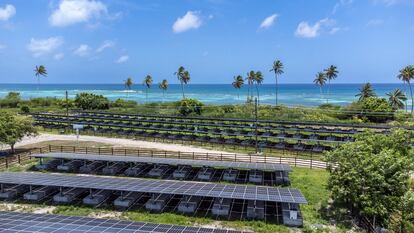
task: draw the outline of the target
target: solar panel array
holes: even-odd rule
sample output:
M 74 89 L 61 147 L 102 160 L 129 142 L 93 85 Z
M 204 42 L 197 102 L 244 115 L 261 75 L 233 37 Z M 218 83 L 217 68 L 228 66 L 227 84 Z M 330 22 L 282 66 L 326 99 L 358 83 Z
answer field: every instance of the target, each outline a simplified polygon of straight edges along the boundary
M 39 185 L 44 186 L 83 188 L 90 189 L 152 193 L 181 195 L 194 196 L 227 198 L 231 199 L 252 200 L 278 202 L 289 203 L 306 204 L 307 202 L 304 196 L 297 189 L 287 188 L 281 188 L 260 186 L 238 185 L 220 184 L 185 181 L 159 180 L 154 180 L 135 178 L 119 178 L 113 177 L 83 176 L 50 174 L 38 173 L 4 172 L 0 174 L 0 183 L 7 184 Z
M 57 232 L 61 233 L 68 232 L 87 232 L 91 233 L 106 232 L 132 233 L 136 232 L 145 233 L 242 233 L 238 231 L 219 229 L 211 229 L 185 226 L 181 226 L 138 222 L 133 222 L 122 220 L 99 219 L 86 217 L 64 216 L 57 215 L 37 214 L 10 212 L 6 212 L 0 211 L 0 232 L 10 232 L 8 233 L 21 232 L 29 233 L 36 232 Z
M 258 163 L 239 162 L 223 161 L 199 160 L 180 159 L 147 157 L 125 156 L 100 155 L 94 154 L 61 153 L 49 153 L 47 154 L 38 154 L 32 155 L 33 157 L 44 158 L 72 159 L 82 160 L 99 161 L 122 162 L 144 163 L 155 164 L 165 164 L 174 166 L 183 165 L 204 167 L 221 168 L 246 169 L 266 171 L 291 171 L 291 167 L 287 164 Z

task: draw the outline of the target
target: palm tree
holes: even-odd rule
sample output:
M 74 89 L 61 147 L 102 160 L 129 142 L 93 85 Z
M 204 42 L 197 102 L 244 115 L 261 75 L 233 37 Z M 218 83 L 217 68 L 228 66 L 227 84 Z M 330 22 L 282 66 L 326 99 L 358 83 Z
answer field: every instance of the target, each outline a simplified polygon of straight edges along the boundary
M 183 96 L 183 99 L 185 99 L 184 89 L 184 85 L 188 84 L 191 78 L 189 72 L 182 66 L 180 66 L 177 72 L 174 73 L 177 77 L 180 82 Z
M 324 70 L 328 81 L 328 94 L 327 103 L 329 102 L 330 94 L 331 84 L 331 80 L 333 80 L 337 78 L 339 72 L 338 71 L 336 66 L 332 65 L 330 67 Z
M 129 92 L 131 89 L 133 85 L 133 81 L 131 77 L 128 77 L 127 80 L 125 80 L 124 84 L 127 90 L 128 89 L 127 93 L 126 91 L 127 96 L 127 100 L 128 98 Z
M 262 73 L 259 71 L 257 71 L 254 75 L 254 82 L 256 83 L 255 87 L 256 85 L 256 90 L 258 99 L 258 103 L 260 98 L 259 92 L 259 88 L 258 86 L 262 84 L 264 79 Z
M 168 88 L 168 84 L 169 85 L 167 80 L 165 79 L 160 83 L 159 84 L 159 88 L 162 89 L 163 93 L 163 98 L 162 102 L 164 102 L 165 92 Z
M 365 84 L 364 84 L 360 90 L 359 88 L 360 93 L 354 96 L 358 97 L 359 95 L 359 100 L 357 101 L 362 101 L 366 99 L 367 98 L 371 97 L 375 97 L 376 95 L 373 89 L 371 84 L 369 82 Z
M 248 93 L 247 102 L 252 101 L 253 97 L 252 90 L 251 90 L 254 83 L 255 76 L 255 72 L 253 71 L 251 71 L 247 73 L 247 75 L 246 79 L 248 83 Z
M 391 92 L 390 92 L 385 95 L 389 96 L 388 102 L 393 109 L 403 109 L 405 105 L 404 106 L 404 101 L 408 100 L 406 96 L 402 90 L 397 88 Z
M 403 81 L 403 82 L 408 84 L 410 89 L 411 99 L 412 103 L 411 104 L 411 113 L 413 113 L 414 101 L 413 93 L 411 85 L 411 80 L 414 79 L 414 66 L 410 65 L 407 66 L 399 71 L 400 72 L 398 76 L 397 77 Z
M 277 106 L 278 102 L 278 76 L 284 73 L 283 68 L 284 68 L 283 63 L 279 60 L 277 60 L 273 62 L 273 68 L 269 71 L 275 73 L 275 80 L 276 84 L 275 91 L 276 96 L 275 99 L 275 103 Z
M 38 66 L 36 66 L 34 72 L 35 70 L 35 75 L 37 78 L 38 84 L 37 82 L 38 86 L 37 84 L 37 90 L 39 90 L 40 80 L 40 76 L 46 77 L 47 75 L 47 71 L 45 67 L 46 66 L 40 65 Z
M 240 94 L 240 90 L 244 83 L 243 77 L 240 75 L 238 75 L 234 77 L 234 80 L 232 84 L 234 88 L 236 88 L 238 91 L 238 99 L 240 99 L 239 92 Z
M 317 85 L 318 85 L 320 89 L 321 101 L 322 103 L 323 101 L 323 89 L 322 89 L 325 84 L 326 84 L 327 78 L 325 73 L 323 72 L 318 72 L 313 82 Z
M 151 76 L 149 75 L 147 75 L 144 80 L 143 83 L 146 87 L 146 102 L 148 102 L 148 91 L 151 86 L 153 82 L 153 80 Z

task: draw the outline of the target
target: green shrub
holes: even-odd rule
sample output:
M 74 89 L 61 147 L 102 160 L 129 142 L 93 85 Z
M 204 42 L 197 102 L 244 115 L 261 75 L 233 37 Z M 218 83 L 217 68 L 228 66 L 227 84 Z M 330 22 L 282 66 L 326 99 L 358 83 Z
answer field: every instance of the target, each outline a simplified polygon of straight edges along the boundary
M 21 99 L 20 93 L 16 92 L 10 92 L 2 99 L 0 99 L 0 106 L 2 107 L 17 108 L 19 104 L 22 100 Z
M 35 107 L 48 107 L 52 106 L 57 105 L 58 101 L 58 99 L 54 97 L 36 97 L 38 98 L 33 98 L 29 100 L 29 102 L 30 106 Z
M 30 111 L 30 110 L 29 106 L 25 105 L 23 105 L 23 107 L 22 105 L 20 109 L 22 113 L 29 113 Z
M 175 103 L 178 110 L 178 114 L 185 116 L 187 116 L 193 114 L 201 115 L 201 112 L 202 114 L 204 104 L 199 101 L 195 99 L 184 99 Z
M 84 110 L 104 110 L 109 109 L 109 100 L 105 97 L 102 95 L 98 95 L 91 93 L 81 93 L 76 95 L 75 101 L 75 105 L 79 108 L 83 109 Z
M 385 122 L 394 118 L 394 114 L 395 110 L 391 107 L 385 98 L 373 97 L 369 97 L 360 101 L 351 103 L 351 104 L 341 109 L 341 114 L 337 115 L 339 119 L 350 119 L 356 117 L 365 121 L 369 121 L 379 123 Z
M 137 103 L 136 101 L 120 99 L 120 98 L 110 103 L 110 107 L 116 107 L 131 108 L 136 107 Z

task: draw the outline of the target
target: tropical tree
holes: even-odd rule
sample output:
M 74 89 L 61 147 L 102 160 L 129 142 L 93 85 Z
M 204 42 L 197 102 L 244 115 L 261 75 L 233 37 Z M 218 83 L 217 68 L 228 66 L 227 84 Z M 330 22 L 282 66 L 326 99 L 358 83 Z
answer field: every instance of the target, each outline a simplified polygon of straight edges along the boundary
M 330 67 L 324 70 L 328 81 L 328 92 L 327 103 L 329 102 L 331 85 L 331 80 L 333 80 L 337 78 L 339 71 L 338 71 L 336 66 L 332 65 Z
M 2 112 L 0 115 L 0 144 L 5 144 L 10 146 L 12 152 L 14 153 L 15 149 L 14 147 L 17 142 L 21 141 L 24 137 L 29 136 L 33 136 L 37 135 L 37 131 L 36 127 L 32 124 L 34 123 L 32 118 L 18 115 L 7 112 Z
M 184 85 L 188 84 L 191 78 L 189 72 L 182 66 L 180 66 L 178 70 L 173 74 L 177 76 L 177 77 L 180 82 L 183 96 L 183 99 L 185 99 L 184 89 Z
M 253 97 L 252 91 L 252 87 L 254 83 L 255 76 L 255 72 L 254 71 L 250 71 L 249 73 L 248 71 L 246 78 L 248 85 L 248 93 L 247 102 L 248 102 L 252 101 Z
M 277 60 L 273 62 L 273 66 L 270 72 L 274 72 L 275 74 L 275 85 L 276 83 L 275 90 L 275 103 L 277 106 L 278 102 L 278 76 L 284 73 L 283 68 L 284 68 L 283 63 L 279 60 Z
M 47 75 L 47 71 L 45 67 L 46 66 L 40 65 L 38 66 L 36 66 L 34 72 L 35 70 L 35 75 L 37 78 L 37 90 L 39 90 L 40 80 L 40 78 L 41 76 L 46 77 Z
M 414 66 L 410 65 L 407 66 L 399 71 L 399 75 L 397 77 L 403 81 L 403 82 L 408 84 L 410 91 L 412 104 L 411 102 L 411 113 L 413 113 L 414 101 L 413 93 L 411 85 L 411 80 L 413 80 L 414 78 Z
M 146 102 L 148 102 L 148 91 L 150 88 L 153 82 L 153 80 L 151 76 L 149 75 L 148 75 L 144 78 L 143 85 L 146 86 Z
M 242 76 L 240 75 L 238 75 L 234 77 L 234 80 L 232 84 L 233 87 L 238 90 L 238 99 L 240 99 L 239 93 L 241 88 L 244 84 L 244 81 Z
M 128 77 L 127 80 L 125 80 L 124 84 L 126 88 L 127 89 L 128 89 L 126 93 L 127 97 L 128 100 L 129 91 L 131 90 L 131 89 L 133 85 L 133 81 L 131 77 Z
M 165 79 L 163 80 L 161 80 L 163 81 L 159 83 L 159 87 L 163 92 L 163 101 L 164 103 L 165 92 L 168 88 L 168 84 L 169 85 L 167 80 Z
M 389 98 L 388 97 L 388 102 L 393 109 L 403 109 L 405 105 L 404 106 L 404 101 L 408 100 L 406 96 L 402 90 L 397 88 L 398 89 L 393 90 L 393 91 L 386 94 Z
M 374 89 L 373 89 L 371 84 L 368 82 L 363 85 L 362 88 L 359 89 L 360 93 L 354 96 L 358 97 L 359 95 L 359 99 L 358 101 L 360 102 L 370 97 L 375 97 L 376 95 Z
M 256 88 L 257 95 L 258 101 L 259 102 L 260 97 L 259 90 L 259 86 L 263 83 L 264 79 L 264 78 L 261 72 L 259 71 L 257 71 L 254 75 L 254 80 Z
M 320 89 L 321 103 L 323 100 L 323 87 L 326 83 L 327 79 L 326 74 L 323 72 L 318 72 L 313 82 L 317 85 L 318 85 Z

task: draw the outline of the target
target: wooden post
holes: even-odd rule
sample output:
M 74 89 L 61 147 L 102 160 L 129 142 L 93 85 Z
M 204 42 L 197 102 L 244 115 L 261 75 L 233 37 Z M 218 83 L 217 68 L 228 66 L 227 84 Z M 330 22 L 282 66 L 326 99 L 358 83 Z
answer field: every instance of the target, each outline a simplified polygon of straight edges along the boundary
M 20 155 L 19 153 L 17 157 L 18 157 L 18 163 L 21 164 L 21 160 Z
M 313 156 L 311 155 L 310 165 L 310 169 L 312 169 L 313 165 L 312 167 L 313 161 Z
M 5 160 L 6 170 L 8 167 L 8 157 L 6 155 Z
M 49 143 L 48 147 L 50 153 L 51 151 L 51 145 Z
M 111 150 L 111 154 L 114 155 L 114 150 L 112 146 Z
M 297 165 L 297 157 L 295 155 L 295 168 Z

